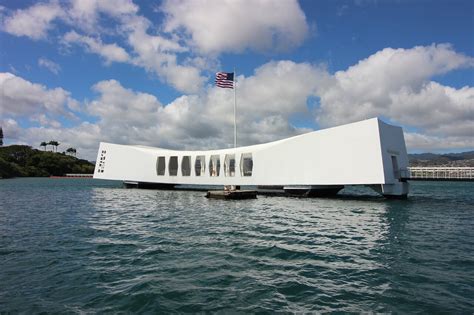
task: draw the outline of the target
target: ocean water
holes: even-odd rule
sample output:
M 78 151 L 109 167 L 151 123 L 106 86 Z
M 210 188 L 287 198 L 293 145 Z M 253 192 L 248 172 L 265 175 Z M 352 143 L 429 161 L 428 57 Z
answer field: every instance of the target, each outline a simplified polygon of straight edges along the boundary
M 337 199 L 306 199 L 259 196 L 258 200 L 236 201 L 207 200 L 202 192 L 123 189 L 120 183 L 82 179 L 0 179 L 0 312 L 51 313 L 135 312 L 140 313 L 227 312 L 253 313 L 334 311 L 347 312 L 444 313 L 474 313 L 474 183 L 448 182 L 412 182 L 410 200 L 386 200 L 364 189 L 345 188 Z

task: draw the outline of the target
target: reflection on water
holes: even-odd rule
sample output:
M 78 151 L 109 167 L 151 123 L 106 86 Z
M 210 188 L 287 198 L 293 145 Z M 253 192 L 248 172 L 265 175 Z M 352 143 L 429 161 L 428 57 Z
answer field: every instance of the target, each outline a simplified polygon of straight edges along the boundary
M 230 201 L 204 199 L 202 192 L 123 189 L 118 185 L 95 181 L 67 182 L 0 182 L 0 192 L 12 196 L 0 206 L 0 258 L 5 266 L 0 273 L 0 281 L 6 289 L 0 290 L 0 307 L 8 311 L 96 312 L 143 311 L 166 312 L 229 311 L 234 310 L 242 312 L 300 311 L 463 312 L 472 310 L 473 276 L 473 220 L 472 197 L 465 196 L 473 188 L 470 183 L 453 186 L 414 183 L 412 199 L 405 201 L 387 201 L 370 192 L 352 188 L 343 190 L 343 197 L 331 199 L 304 199 L 260 196 L 257 200 Z

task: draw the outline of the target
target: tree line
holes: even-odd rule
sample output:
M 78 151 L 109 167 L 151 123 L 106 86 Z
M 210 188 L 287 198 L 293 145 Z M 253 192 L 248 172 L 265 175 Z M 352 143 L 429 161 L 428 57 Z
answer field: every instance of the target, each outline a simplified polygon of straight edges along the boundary
M 44 147 L 44 151 L 46 151 L 48 145 L 50 145 L 53 147 L 53 151 L 56 152 L 57 152 L 57 148 L 60 144 L 58 141 L 52 140 L 48 142 L 42 142 L 40 143 L 40 147 Z M 71 155 L 72 155 L 76 156 L 77 152 L 77 149 L 72 147 L 69 147 L 65 152 Z
M 10 145 L 0 147 L 0 178 L 49 176 L 53 175 L 58 176 L 62 176 L 69 173 L 90 174 L 94 173 L 94 164 L 87 161 L 63 154 L 58 154 L 53 152 L 34 149 L 28 146 L 22 145 Z

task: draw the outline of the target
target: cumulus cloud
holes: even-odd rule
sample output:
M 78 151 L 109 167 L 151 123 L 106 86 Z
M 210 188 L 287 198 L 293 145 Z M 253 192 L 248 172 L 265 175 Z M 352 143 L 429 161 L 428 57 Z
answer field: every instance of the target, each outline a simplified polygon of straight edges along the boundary
M 424 134 L 419 133 L 405 132 L 405 138 L 406 144 L 408 149 L 414 149 L 426 151 L 454 149 L 461 150 L 471 149 L 474 148 L 474 139 L 472 136 L 472 127 L 471 129 L 471 136 L 465 137 L 467 136 L 436 136 Z
M 322 66 L 305 63 L 297 63 L 287 60 L 285 61 L 272 61 L 256 69 L 254 75 L 248 78 L 240 77 L 238 83 L 239 101 L 243 109 L 250 115 L 257 113 L 262 116 L 280 114 L 286 117 L 296 113 L 302 113 L 307 111 L 307 101 L 308 97 L 316 95 L 317 87 L 323 87 L 330 76 Z
M 46 58 L 42 57 L 43 58 L 38 59 L 38 65 L 47 69 L 51 72 L 57 75 L 61 70 L 61 66 L 58 64 Z
M 447 136 L 464 135 L 474 135 L 474 87 L 465 87 L 457 89 L 441 85 L 435 82 L 428 82 L 418 91 L 413 91 L 405 87 L 398 92 L 391 95 L 391 104 L 393 104 L 390 109 L 389 117 L 401 123 L 408 125 L 415 126 L 433 134 L 442 134 Z
M 112 62 L 125 62 L 129 60 L 129 56 L 125 49 L 121 47 L 116 44 L 103 44 L 100 39 L 78 34 L 74 31 L 70 31 L 64 35 L 63 39 L 65 44 L 68 45 L 75 43 L 84 46 L 86 50 L 99 55 L 104 58 L 107 64 L 109 64 Z
M 267 1 L 261 0 L 222 0 L 172 1 L 168 0 L 163 4 L 162 9 L 166 15 L 165 30 L 169 32 L 179 32 L 184 34 L 186 41 L 203 53 L 239 52 L 248 49 L 260 51 L 267 51 L 272 49 L 287 50 L 302 43 L 308 32 L 308 27 L 305 16 L 296 0 Z
M 145 17 L 138 15 L 138 7 L 131 0 L 102 0 L 71 0 L 63 3 L 53 2 L 38 4 L 23 10 L 18 10 L 7 17 L 3 26 L 3 30 L 17 36 L 27 36 L 33 39 L 46 39 L 55 19 L 59 19 L 73 28 L 62 35 L 62 43 L 67 47 L 75 44 L 81 46 L 88 52 L 101 56 L 107 65 L 113 62 L 129 63 L 144 68 L 178 90 L 187 93 L 197 93 L 207 79 L 201 75 L 201 69 L 198 63 L 189 62 L 189 58 L 179 57 L 183 53 L 188 53 L 189 49 L 179 44 L 178 40 L 171 34 L 156 34 L 154 25 Z M 113 27 L 109 26 L 105 27 L 100 23 L 102 14 L 111 19 L 116 23 Z M 45 67 L 56 73 L 59 69 L 46 60 L 41 60 L 40 65 Z M 118 42 L 105 43 L 100 39 L 102 34 L 111 35 Z M 117 43 L 124 40 L 132 50 L 128 51 Z M 81 30 L 82 35 L 75 30 Z M 201 57 L 201 61 L 206 58 Z
M 42 126 L 49 126 L 55 128 L 59 128 L 61 127 L 61 123 L 59 121 L 52 119 L 45 114 L 37 114 L 31 117 L 31 121 L 37 122 Z
M 307 106 L 307 98 L 314 95 L 315 87 L 323 70 L 318 67 L 307 64 L 299 64 L 289 61 L 269 62 L 257 69 L 254 75 L 250 77 L 238 76 L 238 102 L 237 107 L 238 141 L 239 145 L 247 145 L 271 141 L 298 134 L 309 130 L 290 125 L 290 118 L 296 114 L 312 115 Z M 205 95 L 183 96 L 177 99 L 162 109 L 160 115 L 160 132 L 168 136 L 164 139 L 175 139 L 174 146 L 184 148 L 215 147 L 227 147 L 233 143 L 233 92 L 229 90 L 210 87 Z M 312 84 L 305 84 L 306 80 L 314 80 Z
M 2 26 L 3 30 L 13 35 L 20 36 L 25 36 L 35 40 L 43 39 L 47 38 L 48 33 L 53 27 L 53 22 L 58 19 L 70 25 L 81 29 L 90 33 L 95 33 L 101 28 L 99 24 L 100 16 L 102 14 L 115 18 L 128 14 L 133 14 L 138 12 L 138 7 L 130 0 L 72 0 L 60 2 L 52 0 L 51 1 L 38 3 L 31 6 L 25 9 L 20 9 L 15 11 L 6 17 Z
M 433 149 L 472 148 L 474 129 L 474 87 L 452 88 L 429 80 L 434 76 L 454 70 L 472 66 L 472 58 L 455 52 L 449 45 L 435 45 L 402 50 L 382 50 L 346 70 L 331 74 L 321 65 L 288 61 L 272 61 L 257 68 L 251 77 L 238 76 L 238 133 L 240 146 L 271 141 L 309 131 L 309 128 L 299 128 L 290 123 L 295 115 L 313 117 L 323 126 L 332 126 L 379 116 L 418 132 L 407 132 L 407 142 L 409 149 Z M 212 87 L 203 95 L 183 96 L 162 108 L 159 115 L 159 131 L 164 139 L 174 139 L 170 145 L 181 148 L 196 148 L 208 146 L 227 147 L 232 141 L 232 117 L 233 91 Z M 319 106 L 315 112 L 308 105 L 313 98 L 319 99 Z M 418 71 L 412 71 L 402 65 L 407 62 L 415 69 L 420 65 L 425 69 Z
M 320 98 L 321 104 L 316 119 L 323 126 L 332 126 L 378 116 L 386 117 L 395 123 L 420 130 L 416 133 L 407 133 L 407 144 L 409 148 L 433 149 L 472 148 L 472 136 L 474 132 L 474 88 L 466 86 L 458 89 L 442 85 L 430 80 L 435 76 L 457 69 L 474 67 L 474 58 L 455 52 L 451 45 L 441 44 L 440 45 L 420 46 L 409 49 L 399 49 L 385 48 L 344 71 L 336 72 L 327 82 L 325 88 L 318 88 L 317 94 Z
M 148 19 L 138 16 L 129 16 L 123 19 L 122 29 L 127 36 L 127 42 L 132 48 L 135 56 L 132 61 L 132 63 L 154 73 L 163 80 L 178 90 L 187 93 L 196 93 L 202 86 L 206 79 L 200 75 L 200 69 L 193 65 L 186 65 L 179 62 L 177 55 L 189 51 L 177 42 L 160 35 L 153 35 L 149 34 L 149 30 L 152 26 Z
M 315 118 L 322 126 L 331 126 L 377 116 L 385 117 L 395 124 L 403 124 L 408 130 L 405 135 L 409 150 L 473 149 L 474 145 L 472 138 L 474 122 L 474 88 L 468 86 L 461 88 L 448 87 L 430 80 L 436 75 L 465 67 L 472 67 L 472 58 L 455 52 L 449 45 L 435 45 L 408 49 L 383 49 L 346 70 L 331 74 L 323 66 L 286 60 L 269 62 L 256 69 L 252 76 L 238 76 L 237 98 L 238 145 L 247 145 L 271 141 L 309 131 L 308 128 L 292 125 L 291 120 L 296 115 Z M 100 81 L 92 87 L 95 97 L 80 104 L 69 96 L 68 92 L 61 89 L 51 89 L 29 82 L 10 73 L 0 75 L 1 98 L 6 100 L 2 115 L 8 119 L 30 115 L 43 127 L 22 129 L 9 122 L 9 127 L 22 141 L 34 144 L 40 140 L 57 138 L 60 142 L 69 143 L 90 159 L 95 159 L 95 151 L 100 140 L 126 144 L 140 144 L 167 148 L 190 149 L 223 148 L 233 146 L 233 91 L 210 86 L 198 94 L 183 95 L 165 105 L 153 95 L 129 89 L 116 80 Z M 67 110 L 71 109 L 84 110 L 83 114 L 97 117 L 94 123 L 84 123 L 68 128 L 59 127 L 52 116 L 41 117 L 41 110 Z M 307 105 L 314 99 L 319 99 L 315 110 Z M 167 50 L 181 50 L 180 46 L 170 46 L 164 41 Z M 421 64 L 423 69 L 419 71 L 412 71 Z M 411 64 L 412 69 L 405 68 L 404 63 Z
M 93 32 L 99 28 L 99 22 L 100 14 L 105 14 L 115 18 L 119 18 L 124 15 L 133 14 L 138 13 L 138 6 L 134 4 L 131 0 L 70 0 L 70 6 L 66 9 L 68 22 L 78 26 L 86 31 Z
M 305 16 L 296 0 L 286 0 L 271 2 L 261 0 L 221 1 L 167 1 L 159 8 L 166 17 L 162 25 L 155 25 L 148 19 L 139 13 L 138 7 L 130 0 L 70 0 L 65 2 L 52 1 L 35 5 L 23 10 L 18 10 L 6 17 L 4 30 L 18 36 L 24 35 L 36 39 L 45 39 L 56 18 L 72 28 L 62 35 L 62 43 L 68 47 L 74 44 L 81 46 L 88 52 L 101 56 L 107 65 L 113 62 L 129 63 L 145 69 L 177 90 L 186 93 L 199 93 L 208 79 L 202 75 L 202 71 L 217 70 L 219 62 L 216 57 L 223 52 L 235 52 L 251 49 L 260 51 L 287 50 L 302 43 L 309 31 Z M 53 71 L 58 69 L 44 63 L 40 64 Z M 106 36 L 110 39 L 108 44 L 101 41 Z M 103 17 L 110 23 L 105 25 Z M 233 36 L 228 36 L 231 29 Z M 239 25 L 234 24 L 238 19 Z
M 142 16 L 132 15 L 122 17 L 122 28 L 127 35 L 127 40 L 135 55 L 133 63 L 154 73 L 178 90 L 187 93 L 197 93 L 207 79 L 200 74 L 202 69 L 209 69 L 210 64 L 216 66 L 216 62 L 205 56 L 198 54 L 210 52 L 217 53 L 229 50 L 242 50 L 247 48 L 264 49 L 292 47 L 301 43 L 307 32 L 305 17 L 296 1 L 280 1 L 276 3 L 269 3 L 261 1 L 253 1 L 251 6 L 248 2 L 227 1 L 216 3 L 212 1 L 205 2 L 195 1 L 168 1 L 161 8 L 167 16 L 164 28 L 166 34 L 150 34 L 151 22 Z M 187 46 L 182 45 L 181 35 L 190 33 L 194 34 L 203 30 L 209 33 L 208 43 L 199 40 L 191 42 L 185 39 Z M 232 25 L 232 36 L 225 30 L 226 26 L 218 23 L 226 23 L 232 20 L 219 15 L 223 13 L 226 17 L 239 15 L 239 27 Z M 182 53 L 195 53 L 197 56 L 179 61 Z M 208 47 L 210 42 L 225 46 L 219 47 Z M 181 33 L 180 28 L 185 28 L 187 32 Z M 220 12 L 215 10 L 224 10 Z
M 78 157 L 87 159 L 92 161 L 96 159 L 98 146 L 97 139 L 101 139 L 100 126 L 88 122 L 84 122 L 76 126 L 69 128 L 58 128 L 54 126 L 23 128 L 19 128 L 14 138 L 14 143 L 19 143 L 28 144 L 36 148 L 40 149 L 39 144 L 44 141 L 55 140 L 60 142 L 59 152 L 64 151 L 71 146 L 78 150 Z M 12 138 L 12 136 L 9 132 L 7 137 Z
M 436 97 L 432 94 L 439 92 L 440 85 L 433 84 L 429 81 L 433 76 L 446 73 L 452 70 L 474 66 L 474 58 L 455 52 L 451 46 L 446 44 L 426 46 L 419 46 L 409 49 L 399 49 L 385 48 L 344 71 L 337 71 L 327 85 L 317 90 L 321 100 L 321 108 L 318 117 L 319 123 L 325 126 L 335 125 L 365 119 L 371 117 L 389 115 L 396 118 L 399 123 L 410 122 L 414 110 L 424 114 L 425 123 L 435 123 L 439 119 L 434 116 L 440 111 L 448 113 L 458 105 L 444 104 L 442 98 L 435 102 L 436 110 L 427 110 L 427 104 L 423 104 L 422 99 Z M 461 101 L 459 96 L 451 98 L 454 102 Z M 406 113 L 407 109 L 412 113 Z
M 22 131 L 23 131 L 21 127 L 18 125 L 17 121 L 11 118 L 6 118 L 8 119 L 0 119 L 0 125 L 2 128 L 4 136 L 4 142 L 5 144 L 9 143 L 12 139 L 17 140 L 21 138 Z
M 98 94 L 90 101 L 86 101 L 82 107 L 84 114 L 96 117 L 96 123 L 85 123 L 69 128 L 64 128 L 48 115 L 43 115 L 31 105 L 20 112 L 8 112 L 9 116 L 16 118 L 29 116 L 42 127 L 22 129 L 17 134 L 17 141 L 35 144 L 47 139 L 56 139 L 65 145 L 75 146 L 81 155 L 93 160 L 99 141 L 106 141 L 128 144 L 139 144 L 181 149 L 198 149 L 231 147 L 233 143 L 233 94 L 231 90 L 220 89 L 212 86 L 208 88 L 207 92 L 199 95 L 183 95 L 165 106 L 153 95 L 128 89 L 115 80 L 107 80 L 96 83 L 91 89 Z M 241 146 L 274 140 L 301 133 L 308 130 L 292 126 L 289 122 L 289 117 L 296 112 L 307 112 L 304 99 L 294 90 L 303 86 L 304 75 L 316 75 L 318 68 L 313 69 L 307 64 L 297 64 L 290 62 L 276 62 L 261 67 L 252 77 L 246 78 L 241 75 L 242 88 L 240 92 L 242 99 L 252 99 L 252 94 L 260 91 L 249 87 L 277 75 L 283 80 L 299 80 L 278 93 L 279 102 L 272 104 L 264 94 L 268 92 L 261 88 L 262 96 L 255 95 L 256 100 L 267 100 L 265 104 L 254 103 L 239 107 L 238 118 L 238 141 Z M 46 88 L 16 77 L 22 84 L 31 85 L 37 90 L 43 93 L 50 91 Z M 36 107 L 45 107 L 45 98 L 37 97 Z M 61 105 L 70 107 L 67 100 L 68 94 L 65 90 Z M 275 81 L 268 88 L 277 90 L 283 87 Z M 302 93 L 314 93 L 304 88 Z M 255 111 L 253 106 L 262 108 Z M 86 137 L 85 131 L 90 131 Z
M 187 95 L 179 97 L 167 105 L 163 105 L 153 96 L 149 94 L 133 91 L 124 87 L 118 82 L 114 80 L 98 82 L 93 88 L 99 95 L 96 99 L 86 105 L 89 114 L 99 117 L 98 126 L 106 139 L 110 141 L 122 143 L 135 143 L 172 148 L 189 149 L 227 147 L 233 143 L 233 97 L 232 91 L 210 87 L 208 93 L 200 96 L 196 95 Z M 293 127 L 288 121 L 288 114 L 280 113 L 269 116 L 263 111 L 249 115 L 243 110 L 239 116 L 239 144 L 253 144 L 269 140 L 275 140 L 290 135 L 300 134 L 303 130 Z M 286 97 L 289 106 L 294 98 Z
M 17 10 L 11 15 L 5 18 L 2 29 L 11 34 L 18 36 L 25 36 L 35 40 L 43 39 L 47 37 L 47 33 L 52 27 L 52 22 L 64 13 L 58 2 L 52 2 L 48 3 L 38 3 L 26 9 Z
M 121 127 L 134 127 L 138 128 L 153 125 L 157 119 L 157 114 L 162 105 L 153 95 L 134 91 L 124 88 L 117 80 L 109 80 L 99 82 L 92 87 L 100 95 L 97 99 L 87 104 L 87 109 L 89 113 L 100 118 L 102 124 L 118 125 Z
M 7 117 L 15 117 L 26 116 L 36 114 L 47 113 L 51 115 L 65 115 L 69 117 L 74 116 L 66 108 L 67 104 L 75 102 L 70 96 L 70 93 L 61 88 L 49 89 L 42 85 L 30 82 L 13 74 L 8 73 L 0 73 L 0 98 L 2 106 L 0 108 L 0 115 Z

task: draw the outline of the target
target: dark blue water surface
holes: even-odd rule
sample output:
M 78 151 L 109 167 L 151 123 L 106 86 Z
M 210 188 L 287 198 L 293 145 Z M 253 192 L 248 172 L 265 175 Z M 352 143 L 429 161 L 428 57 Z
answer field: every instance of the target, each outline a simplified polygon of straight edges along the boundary
M 120 183 L 81 179 L 14 179 L 0 181 L 0 311 L 34 313 L 41 312 L 72 313 L 117 312 L 209 312 L 217 311 L 258 312 L 301 312 L 314 311 L 426 313 L 474 313 L 474 183 L 436 182 L 412 182 L 410 199 L 406 201 L 388 201 L 366 190 L 347 188 L 336 199 L 303 199 L 259 196 L 258 200 L 242 201 L 207 200 L 202 192 L 123 189 Z

